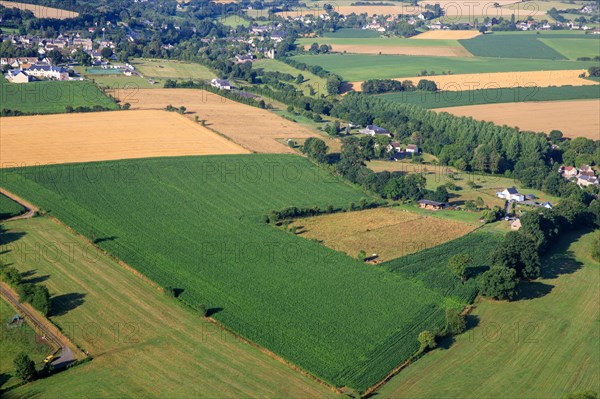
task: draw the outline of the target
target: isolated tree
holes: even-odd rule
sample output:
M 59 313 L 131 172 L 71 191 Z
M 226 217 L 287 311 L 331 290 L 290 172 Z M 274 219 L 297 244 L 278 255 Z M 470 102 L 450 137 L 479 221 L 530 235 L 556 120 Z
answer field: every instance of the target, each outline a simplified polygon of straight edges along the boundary
M 585 390 L 587 391 L 578 392 L 567 394 L 563 396 L 563 399 L 598 399 L 600 398 L 599 393 L 591 390 Z
M 298 74 L 296 78 L 296 83 L 299 84 L 303 83 L 305 78 L 304 77 L 302 74 Z
M 494 266 L 506 267 L 515 270 L 518 277 L 528 280 L 536 279 L 540 276 L 541 270 L 541 263 L 537 246 L 533 239 L 528 235 L 523 234 L 519 232 L 508 232 L 503 241 L 492 254 L 491 259 Z
M 427 349 L 429 348 L 434 349 L 437 345 L 437 344 L 435 340 L 435 336 L 432 332 L 425 330 L 420 333 L 417 338 L 420 344 L 420 348 L 419 351 L 422 352 Z
M 460 278 L 462 284 L 466 279 L 466 275 L 465 275 L 467 267 L 471 264 L 473 260 L 471 256 L 465 253 L 460 254 L 453 255 L 449 260 L 448 267 L 454 274 Z
M 184 106 L 180 106 L 178 110 L 179 113 L 181 114 L 185 114 L 186 110 L 186 107 Z
M 202 304 L 198 306 L 198 311 L 201 317 L 207 317 L 208 313 L 208 309 L 206 305 Z
M 553 130 L 549 133 L 549 137 L 552 142 L 556 144 L 557 143 L 561 141 L 563 137 L 563 133 L 559 130 Z
M 26 353 L 22 352 L 15 357 L 13 363 L 15 368 L 15 372 L 18 377 L 25 381 L 31 381 L 35 379 L 36 373 L 35 364 Z
M 105 59 L 107 59 L 111 57 L 113 53 L 112 49 L 109 47 L 104 47 L 101 51 L 101 56 Z
M 327 160 L 327 155 L 328 147 L 323 140 L 317 138 L 311 137 L 306 140 L 303 146 L 302 151 L 310 157 L 320 163 L 325 163 Z
M 48 290 L 46 286 L 40 285 L 35 285 L 32 291 L 30 302 L 33 308 L 39 311 L 46 317 L 50 312 L 51 306 L 50 295 Z
M 446 333 L 453 335 L 457 335 L 463 333 L 466 329 L 466 323 L 464 318 L 459 312 L 452 308 L 446 308 L 446 324 L 445 329 Z
M 176 295 L 175 289 L 171 286 L 165 286 L 164 288 L 164 292 L 166 296 L 174 298 Z
M 517 293 L 518 278 L 515 270 L 510 268 L 499 266 L 494 266 L 483 274 L 480 281 L 480 288 L 482 295 L 498 299 L 512 299 Z
M 364 250 L 360 250 L 357 256 L 358 260 L 363 261 L 366 259 L 366 252 Z

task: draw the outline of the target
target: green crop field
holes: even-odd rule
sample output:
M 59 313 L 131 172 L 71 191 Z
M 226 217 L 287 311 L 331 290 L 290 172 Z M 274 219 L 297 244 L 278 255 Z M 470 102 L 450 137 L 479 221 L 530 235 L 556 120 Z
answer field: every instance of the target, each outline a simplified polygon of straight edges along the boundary
M 334 32 L 325 32 L 322 37 L 333 38 L 377 38 L 380 36 L 379 33 L 373 30 L 363 29 L 358 29 L 344 28 L 338 30 Z
M 19 215 L 25 211 L 24 207 L 7 197 L 0 193 L 0 221 L 15 216 Z
M 218 21 L 219 22 L 230 27 L 235 28 L 239 26 L 249 27 L 251 23 L 248 19 L 240 17 L 241 16 L 235 15 L 230 15 L 223 18 L 219 18 Z
M 438 348 L 404 370 L 384 386 L 377 396 L 384 398 L 533 398 L 537 399 L 560 398 L 569 393 L 590 390 L 600 392 L 600 331 L 598 327 L 600 292 L 600 265 L 591 258 L 592 234 L 565 234 L 552 253 L 542 259 L 542 277 L 539 281 L 521 284 L 522 296 L 515 302 L 480 301 L 468 320 L 474 328 L 459 336 L 449 349 Z
M 249 155 L 166 158 L 38 167 L 6 171 L 4 185 L 10 190 L 31 201 L 79 232 L 95 240 L 99 246 L 160 284 L 181 290 L 181 298 L 193 306 L 208 305 L 212 317 L 243 336 L 272 351 L 333 385 L 364 389 L 378 381 L 418 349 L 416 337 L 420 331 L 443 326 L 445 305 L 460 307 L 473 294 L 459 284 L 441 293 L 420 281 L 365 264 L 343 254 L 264 223 L 263 216 L 268 211 L 288 206 L 347 207 L 350 202 L 358 203 L 363 193 L 310 164 L 305 158 L 291 155 Z
M 118 105 L 109 97 L 99 90 L 94 83 L 85 81 L 47 81 L 33 82 L 26 84 L 15 84 L 7 82 L 4 78 L 0 78 L 0 108 L 20 111 L 26 113 L 45 114 L 65 112 L 65 107 L 69 105 L 75 107 L 82 106 L 87 107 L 100 106 L 112 109 L 118 109 Z
M 303 38 L 296 41 L 299 45 L 309 46 L 313 43 L 333 45 L 354 45 L 377 46 L 404 47 L 427 47 L 431 46 L 456 47 L 462 45 L 456 40 L 432 39 L 425 39 L 415 40 L 398 37 L 388 38 L 390 37 L 360 38 L 332 37 L 316 37 L 314 38 Z
M 558 87 L 529 87 L 515 88 L 487 89 L 452 92 L 438 92 L 434 93 L 422 91 L 412 92 L 402 92 L 383 94 L 379 96 L 389 101 L 416 104 L 428 109 L 470 105 L 517 102 L 532 101 L 554 101 L 584 99 L 595 99 L 600 98 L 600 86 L 562 86 Z
M 551 38 L 549 39 L 539 39 L 544 43 L 562 54 L 566 57 L 573 60 L 582 57 L 586 57 L 593 58 L 600 55 L 600 38 L 595 40 L 576 38 L 578 39 L 565 39 Z M 598 36 L 596 35 L 587 35 L 590 36 Z
M 277 71 L 283 73 L 287 73 L 296 76 L 301 73 L 304 77 L 304 82 L 298 85 L 293 81 L 288 83 L 301 88 L 307 96 L 310 92 L 308 86 L 311 85 L 318 94 L 326 92 L 326 79 L 322 78 L 307 71 L 301 71 L 283 62 L 272 59 L 262 59 L 254 62 L 253 65 L 253 69 L 262 69 L 267 72 L 272 71 Z
M 187 398 L 191 397 L 224 398 L 256 397 L 263 398 L 336 398 L 333 392 L 233 336 L 218 329 L 209 322 L 201 319 L 195 311 L 183 306 L 90 245 L 64 227 L 45 217 L 3 223 L 9 234 L 0 237 L 1 260 L 23 272 L 28 272 L 32 278 L 45 279 L 43 283 L 51 291 L 53 308 L 58 301 L 63 305 L 49 318 L 73 341 L 93 356 L 93 361 L 1 394 L 3 398 L 47 397 L 52 398 L 147 398 L 152 397 Z M 4 380 L 12 367 L 12 349 L 6 357 L 3 349 L 0 359 L 0 381 Z M 4 328 L 4 321 L 15 312 L 6 311 L 0 302 L 0 328 Z M 35 361 L 40 361 L 46 353 L 27 350 Z M 4 388 L 12 384 L 12 378 L 0 386 Z M 27 249 L 29 256 L 22 256 L 21 249 Z M 10 349 L 18 344 L 6 341 Z M 19 237 L 16 241 L 6 242 L 12 238 Z
M 20 382 L 20 379 L 16 376 L 13 361 L 17 354 L 24 352 L 33 360 L 37 363 L 41 363 L 44 358 L 49 355 L 52 351 L 49 347 L 41 343 L 37 342 L 35 333 L 28 325 L 24 323 L 19 327 L 15 326 L 11 327 L 7 324 L 17 312 L 6 302 L 0 298 L 0 335 L 1 339 L 0 346 L 0 390 Z
M 370 79 L 377 79 L 411 77 L 417 76 L 422 70 L 434 71 L 440 74 L 445 71 L 450 71 L 454 74 L 469 73 L 504 72 L 575 69 L 586 69 L 595 64 L 592 62 L 535 60 L 523 59 L 504 59 L 500 62 L 493 58 L 471 57 L 447 57 L 375 55 L 341 54 L 319 54 L 317 55 L 301 55 L 292 57 L 298 61 L 311 65 L 318 65 L 331 72 L 338 74 L 348 81 L 362 81 Z
M 559 60 L 565 58 L 562 54 L 538 40 L 536 36 L 528 35 L 505 35 L 485 34 L 466 40 L 460 40 L 460 43 L 470 52 L 475 56 L 482 57 L 514 58 Z

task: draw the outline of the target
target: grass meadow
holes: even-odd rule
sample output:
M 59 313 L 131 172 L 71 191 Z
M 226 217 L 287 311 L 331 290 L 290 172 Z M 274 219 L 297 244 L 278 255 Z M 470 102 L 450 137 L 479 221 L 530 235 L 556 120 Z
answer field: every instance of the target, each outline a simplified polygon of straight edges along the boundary
M 193 306 L 206 305 L 212 317 L 243 336 L 270 350 L 333 385 L 365 389 L 379 380 L 418 349 L 416 337 L 420 331 L 442 327 L 445 306 L 461 307 L 476 291 L 475 281 L 464 285 L 446 278 L 438 283 L 445 289 L 425 288 L 422 283 L 363 263 L 321 245 L 264 223 L 263 215 L 271 210 L 291 206 L 347 207 L 351 202 L 358 203 L 365 194 L 308 163 L 306 159 L 291 155 L 247 155 L 167 158 L 50 166 L 27 169 L 24 176 L 17 170 L 6 170 L 5 187 L 39 206 L 162 286 L 172 286 L 181 292 L 180 298 Z M 338 331 L 343 324 L 345 333 L 342 340 Z M 438 267 L 445 268 L 442 260 Z
M 19 327 L 12 327 L 8 326 L 8 321 L 17 314 L 16 310 L 9 305 L 4 299 L 0 299 L 0 336 L 2 340 L 0 344 L 0 390 L 7 388 L 22 381 L 15 375 L 15 371 L 13 363 L 14 358 L 21 352 L 25 352 L 34 362 L 41 363 L 45 357 L 49 355 L 52 351 L 49 347 L 39 342 L 34 331 L 25 322 Z
M 86 81 L 47 81 L 33 82 L 26 84 L 16 84 L 7 82 L 4 78 L 0 78 L 0 100 L 1 108 L 36 114 L 64 113 L 66 106 L 76 107 L 80 106 L 87 107 L 100 106 L 112 109 L 118 109 L 118 105 L 98 88 L 94 83 Z
M 117 397 L 142 398 L 161 396 L 174 398 L 189 397 L 306 397 L 335 398 L 333 392 L 228 333 L 220 330 L 174 299 L 166 296 L 154 286 L 96 249 L 61 225 L 46 217 L 6 222 L 8 234 L 1 237 L 2 260 L 35 278 L 43 278 L 52 295 L 53 307 L 59 311 L 50 318 L 73 341 L 92 355 L 93 361 L 4 393 L 2 398 L 27 398 L 40 396 L 55 398 L 78 398 L 91 396 L 113 398 Z M 6 379 L 12 366 L 13 349 L 27 349 L 34 360 L 41 361 L 46 354 L 43 348 L 35 350 L 7 340 L 10 350 L 7 357 L 3 348 L 0 358 L 0 379 Z M 15 313 L 0 301 L 0 329 L 4 327 L 4 321 Z M 12 384 L 9 378 L 0 388 Z
M 475 309 L 467 319 L 472 329 L 457 337 L 448 349 L 449 342 L 441 343 L 439 348 L 431 352 L 390 380 L 377 394 L 382 398 L 451 397 L 470 398 L 521 397 L 541 399 L 562 397 L 566 394 L 588 390 L 600 391 L 600 332 L 598 328 L 600 289 L 600 264 L 591 258 L 592 234 L 580 233 L 567 234 L 542 261 L 542 278 L 534 282 L 520 284 L 521 296 L 514 302 L 482 300 L 475 304 Z

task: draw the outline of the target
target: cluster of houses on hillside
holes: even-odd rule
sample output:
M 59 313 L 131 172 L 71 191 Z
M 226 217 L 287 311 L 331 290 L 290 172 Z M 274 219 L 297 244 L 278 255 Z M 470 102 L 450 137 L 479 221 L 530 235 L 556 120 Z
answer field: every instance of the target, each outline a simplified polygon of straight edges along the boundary
M 417 145 L 413 144 L 409 144 L 405 145 L 397 141 L 391 141 L 387 147 L 387 152 L 391 154 L 391 160 L 398 160 L 403 158 L 408 155 L 415 155 L 419 153 L 419 149 Z M 392 137 L 391 133 L 384 128 L 380 127 L 376 125 L 368 125 L 364 128 L 359 130 L 359 133 L 375 137 L 378 136 L 388 137 Z
M 28 67 L 17 69 L 10 69 L 6 75 L 6 79 L 12 83 L 27 83 L 38 79 L 61 80 L 69 80 L 69 74 L 66 68 L 51 65 L 51 64 L 42 62 L 29 65 Z
M 70 50 L 74 52 L 78 49 L 81 49 L 88 52 L 93 50 L 93 43 L 92 39 L 83 37 L 79 34 L 70 35 L 66 34 L 61 34 L 55 38 L 41 38 L 36 36 L 2 35 L 2 41 L 10 41 L 15 47 L 35 49 L 40 55 L 44 55 L 53 50 Z M 105 42 L 103 47 L 111 46 L 113 43 Z
M 583 165 L 580 169 L 572 166 L 561 166 L 558 171 L 561 176 L 570 181 L 576 182 L 580 187 L 586 187 L 592 185 L 600 185 L 600 180 L 596 175 L 593 169 L 588 165 Z

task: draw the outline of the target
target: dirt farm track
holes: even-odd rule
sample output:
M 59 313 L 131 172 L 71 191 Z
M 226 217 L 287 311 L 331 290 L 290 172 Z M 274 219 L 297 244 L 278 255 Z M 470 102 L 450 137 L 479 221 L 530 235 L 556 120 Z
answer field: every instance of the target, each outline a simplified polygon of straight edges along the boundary
M 29 166 L 39 164 L 65 163 L 167 156 L 226 154 L 249 153 L 245 149 L 179 114 L 165 111 L 114 111 L 108 112 L 15 117 L 0 118 L 0 151 L 1 167 Z
M 598 117 L 598 111 L 600 107 L 600 100 L 578 100 L 574 101 L 562 101 L 491 104 L 434 109 L 434 111 L 445 112 L 461 116 L 470 116 L 475 119 L 489 121 L 500 125 L 517 126 L 522 130 L 528 130 L 547 133 L 554 129 L 561 130 L 565 136 L 570 138 L 583 137 L 600 141 L 600 121 Z

